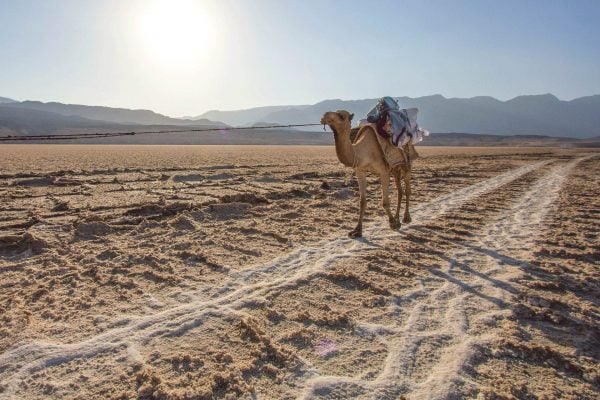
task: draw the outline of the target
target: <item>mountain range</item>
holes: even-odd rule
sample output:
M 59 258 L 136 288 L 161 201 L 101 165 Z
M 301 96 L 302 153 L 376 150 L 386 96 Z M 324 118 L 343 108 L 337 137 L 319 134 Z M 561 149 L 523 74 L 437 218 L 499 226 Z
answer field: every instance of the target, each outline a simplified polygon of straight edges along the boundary
M 298 105 L 294 106 L 273 106 L 257 107 L 248 109 L 229 111 L 225 111 L 213 110 L 206 112 L 200 116 L 194 117 L 183 117 L 191 120 L 206 119 L 218 121 L 227 121 L 226 123 L 232 126 L 251 126 L 260 123 L 264 123 L 265 117 L 270 117 L 273 113 L 282 112 L 289 110 L 302 110 L 311 107 L 310 105 Z
M 2 104 L 3 107 L 9 107 L 19 111 L 26 110 L 39 111 L 61 115 L 67 117 L 78 117 L 93 120 L 119 124 L 166 125 L 188 125 L 209 124 L 213 121 L 199 119 L 193 120 L 173 118 L 148 110 L 136 110 L 98 106 L 93 106 L 52 102 L 45 103 L 37 101 L 25 101 L 21 102 L 9 101 L 12 99 L 0 98 L 10 100 Z
M 162 129 L 166 126 L 177 127 L 214 127 L 317 123 L 324 112 L 344 109 L 356 114 L 356 121 L 365 115 L 378 99 L 348 100 L 327 100 L 311 105 L 294 105 L 259 107 L 241 110 L 227 111 L 212 110 L 195 117 L 175 118 L 160 114 L 153 111 L 33 101 L 17 101 L 0 96 L 0 133 L 14 135 L 46 134 L 72 132 L 138 130 L 148 130 L 150 126 Z M 437 95 L 414 98 L 404 97 L 397 98 L 402 108 L 419 107 L 419 124 L 434 133 L 505 135 L 538 135 L 568 138 L 591 138 L 600 136 L 600 95 L 583 97 L 569 101 L 563 101 L 550 94 L 519 96 L 506 101 L 484 96 L 469 98 L 447 98 Z M 289 138 L 264 133 L 259 143 L 266 143 L 270 140 L 287 143 Z M 248 131 L 233 135 L 246 144 L 244 137 L 259 137 Z M 300 142 L 323 142 L 312 133 Z M 277 129 L 283 136 L 292 134 L 290 129 Z M 168 142 L 180 140 L 167 135 L 164 140 Z
M 17 102 L 14 100 L 9 98 L 1 97 L 0 98 L 0 104 L 5 104 Z
M 568 101 L 562 101 L 551 94 L 519 96 L 507 101 L 501 101 L 494 98 L 484 96 L 469 98 L 447 98 L 437 95 L 414 98 L 406 97 L 396 97 L 402 108 L 418 107 L 419 111 L 419 124 L 432 132 L 453 132 L 502 135 L 542 135 L 560 137 L 582 138 L 600 136 L 600 95 L 583 97 Z M 265 107 L 235 111 L 210 111 L 196 117 L 214 119 L 230 124 L 239 125 L 249 124 L 258 120 L 284 124 L 297 124 L 318 121 L 324 112 L 345 109 L 362 118 L 377 103 L 377 99 L 351 100 L 341 100 L 337 99 L 324 101 L 311 105 L 276 107 Z

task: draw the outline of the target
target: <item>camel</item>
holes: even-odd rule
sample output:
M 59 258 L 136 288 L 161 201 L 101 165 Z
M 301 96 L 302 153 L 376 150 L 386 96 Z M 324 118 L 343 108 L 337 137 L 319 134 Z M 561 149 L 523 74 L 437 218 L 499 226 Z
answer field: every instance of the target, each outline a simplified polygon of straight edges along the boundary
M 353 168 L 356 174 L 359 186 L 360 204 L 358 223 L 354 229 L 348 233 L 348 237 L 355 238 L 362 237 L 362 226 L 366 202 L 366 173 L 370 172 L 379 176 L 382 194 L 382 205 L 388 217 L 390 228 L 396 229 L 400 228 L 399 214 L 401 205 L 402 195 L 401 179 L 404 178 L 406 201 L 403 222 L 408 224 L 411 220 L 409 211 L 411 170 L 410 165 L 403 164 L 391 169 L 386 161 L 374 128 L 369 125 L 363 127 L 359 130 L 355 140 L 351 142 L 351 121 L 354 115 L 344 110 L 334 112 L 326 112 L 321 119 L 321 123 L 329 125 L 334 135 L 336 154 L 339 160 L 344 166 Z M 390 174 L 394 176 L 398 194 L 398 200 L 395 215 L 390 212 L 389 189 L 389 182 Z

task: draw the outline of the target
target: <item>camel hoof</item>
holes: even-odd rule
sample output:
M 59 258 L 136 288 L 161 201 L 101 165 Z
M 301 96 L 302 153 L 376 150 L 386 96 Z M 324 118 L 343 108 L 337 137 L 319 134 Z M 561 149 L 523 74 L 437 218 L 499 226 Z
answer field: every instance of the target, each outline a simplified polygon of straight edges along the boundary
M 356 229 L 355 227 L 355 229 L 349 232 L 348 235 L 351 238 L 358 238 L 362 237 L 362 229 Z
M 399 229 L 401 227 L 401 223 L 396 219 L 392 220 L 394 221 L 390 221 L 390 225 L 389 223 L 391 229 L 396 230 L 394 229 Z
M 412 220 L 410 216 L 406 216 L 403 218 L 403 222 L 405 223 L 409 223 L 413 221 Z

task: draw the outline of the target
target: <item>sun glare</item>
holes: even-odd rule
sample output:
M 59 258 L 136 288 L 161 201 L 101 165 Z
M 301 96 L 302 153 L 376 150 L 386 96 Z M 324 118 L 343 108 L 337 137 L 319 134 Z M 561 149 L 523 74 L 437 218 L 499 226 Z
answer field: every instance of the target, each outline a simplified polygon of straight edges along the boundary
M 210 20 L 201 6 L 201 2 L 190 0 L 156 0 L 144 3 L 145 8 L 142 13 L 139 26 L 143 44 L 147 54 L 154 62 L 167 66 L 184 67 L 191 67 L 198 63 L 210 51 L 215 39 Z

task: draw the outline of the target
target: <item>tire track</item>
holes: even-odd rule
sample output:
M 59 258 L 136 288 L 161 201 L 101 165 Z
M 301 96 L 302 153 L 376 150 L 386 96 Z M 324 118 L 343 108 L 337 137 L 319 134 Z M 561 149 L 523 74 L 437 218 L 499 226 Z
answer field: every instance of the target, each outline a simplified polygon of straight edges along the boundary
M 203 323 L 207 315 L 223 315 L 237 309 L 241 309 L 250 302 L 260 298 L 273 290 L 292 286 L 302 279 L 306 279 L 325 270 L 341 259 L 352 257 L 373 246 L 368 240 L 357 241 L 344 237 L 331 240 L 326 240 L 314 246 L 299 248 L 266 264 L 232 274 L 230 279 L 215 293 L 207 286 L 195 292 L 188 303 L 149 315 L 128 317 L 126 325 L 102 333 L 80 342 L 69 344 L 55 344 L 38 341 L 14 347 L 0 356 L 0 376 L 9 384 L 7 390 L 1 396 L 9 396 L 15 391 L 20 380 L 29 374 L 79 358 L 90 358 L 101 353 L 127 348 L 133 349 L 137 345 L 159 336 L 177 336 Z M 450 210 L 484 194 L 493 191 L 522 176 L 546 165 L 553 160 L 547 160 L 523 166 L 433 200 L 414 209 L 413 214 L 416 220 L 424 222 L 438 218 Z M 384 240 L 391 237 L 397 238 L 398 233 L 389 231 L 383 221 L 364 230 L 369 240 Z M 388 368 L 390 376 L 397 375 L 394 368 Z M 379 380 L 385 382 L 387 378 L 385 373 Z M 408 226 L 404 231 L 414 229 Z
M 371 393 L 370 397 L 380 399 L 394 399 L 406 394 L 412 399 L 439 399 L 462 398 L 465 392 L 477 390 L 477 384 L 468 376 L 472 361 L 477 356 L 479 348 L 485 346 L 487 342 L 501 334 L 501 328 L 496 325 L 502 318 L 511 314 L 511 280 L 519 276 L 521 269 L 527 267 L 526 259 L 530 254 L 537 232 L 549 207 L 557 198 L 563 182 L 572 169 L 580 162 L 591 157 L 583 157 L 555 167 L 531 186 L 509 210 L 484 228 L 479 237 L 464 244 L 453 253 L 449 265 L 442 271 L 435 274 L 447 281 L 412 306 L 406 323 L 402 326 L 379 326 L 371 324 L 362 324 L 363 334 L 376 334 L 388 349 L 388 356 L 380 374 L 376 379 L 368 381 L 355 377 L 321 376 L 309 379 L 304 398 L 309 399 L 331 390 L 343 391 L 354 387 L 357 395 Z M 428 321 L 442 322 L 439 329 L 423 330 Z M 426 354 L 419 353 L 421 348 L 426 348 Z

